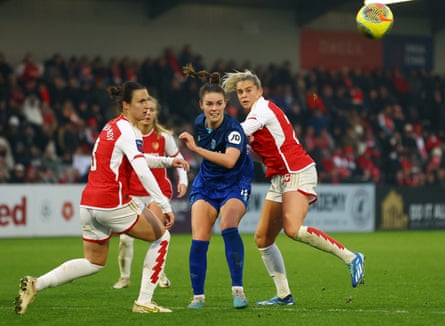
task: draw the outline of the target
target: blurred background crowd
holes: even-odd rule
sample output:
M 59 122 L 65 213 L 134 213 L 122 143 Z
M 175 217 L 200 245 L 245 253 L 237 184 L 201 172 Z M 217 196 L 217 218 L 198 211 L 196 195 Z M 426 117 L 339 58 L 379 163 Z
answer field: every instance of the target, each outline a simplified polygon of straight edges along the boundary
M 265 97 L 270 99 L 286 112 L 301 142 L 317 163 L 320 183 L 372 182 L 378 185 L 402 185 L 406 186 L 445 185 L 445 166 L 443 156 L 445 133 L 445 79 L 431 72 L 422 70 L 401 71 L 397 69 L 359 70 L 344 69 L 333 71 L 318 67 L 303 71 L 293 69 L 288 61 L 253 67 L 250 63 L 222 59 L 208 65 L 202 55 L 193 52 L 189 44 L 176 48 L 166 48 L 160 56 L 137 60 L 130 57 L 104 59 L 100 57 L 64 57 L 57 53 L 41 62 L 30 53 L 26 53 L 21 63 L 15 66 L 10 64 L 5 53 L 0 53 L 0 183 L 75 183 L 86 182 L 91 150 L 97 136 L 104 124 L 120 112 L 110 100 L 106 89 L 111 85 L 118 85 L 128 80 L 137 80 L 148 88 L 150 94 L 158 98 L 161 104 L 160 122 L 177 134 L 185 130 L 192 131 L 194 118 L 199 114 L 198 92 L 201 80 L 184 78 L 180 67 L 191 62 L 197 70 L 225 72 L 250 69 L 262 79 Z M 240 119 L 246 116 L 233 95 L 227 108 L 227 113 Z M 200 160 L 178 143 L 185 157 L 195 171 Z M 262 166 L 256 163 L 256 182 L 264 181 Z

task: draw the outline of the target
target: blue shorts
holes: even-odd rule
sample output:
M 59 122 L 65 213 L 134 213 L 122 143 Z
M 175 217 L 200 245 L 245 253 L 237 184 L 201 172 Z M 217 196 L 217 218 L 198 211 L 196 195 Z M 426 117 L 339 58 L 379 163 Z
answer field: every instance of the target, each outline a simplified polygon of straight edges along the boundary
M 248 203 L 249 198 L 251 193 L 251 186 L 250 181 L 244 183 L 242 179 L 239 183 L 227 188 L 219 189 L 215 187 L 211 189 L 206 187 L 193 187 L 190 196 L 190 203 L 191 205 L 198 200 L 203 200 L 207 202 L 215 208 L 219 212 L 220 208 L 229 200 L 234 198 L 241 200 L 247 209 Z

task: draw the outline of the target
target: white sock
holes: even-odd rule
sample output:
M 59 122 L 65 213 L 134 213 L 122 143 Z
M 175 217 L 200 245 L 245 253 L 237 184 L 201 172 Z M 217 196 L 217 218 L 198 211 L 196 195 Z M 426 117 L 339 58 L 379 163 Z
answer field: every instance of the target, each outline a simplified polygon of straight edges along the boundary
M 244 294 L 244 290 L 242 286 L 232 286 L 232 295 L 240 295 Z
M 145 257 L 144 262 L 140 292 L 137 301 L 138 304 L 144 304 L 151 303 L 153 294 L 156 287 L 159 282 L 160 276 L 164 269 L 167 256 L 170 239 L 170 235 L 169 231 L 165 231 L 161 238 L 153 242 L 149 248 Z
M 331 253 L 343 260 L 347 264 L 351 262 L 354 258 L 355 254 L 346 248 L 340 243 L 323 232 L 313 227 L 301 226 L 294 240 L 300 241 L 318 249 L 326 252 Z
M 80 258 L 67 261 L 66 262 L 38 278 L 36 282 L 36 290 L 39 291 L 48 287 L 55 287 L 64 284 L 73 280 L 99 272 L 103 267 L 103 266 L 98 265 L 90 263 L 86 258 Z
M 205 301 L 205 296 L 204 294 L 200 294 L 198 295 L 194 295 L 193 298 L 194 300 Z
M 278 246 L 275 243 L 268 247 L 259 249 L 265 266 L 269 274 L 272 278 L 276 286 L 277 296 L 283 298 L 290 294 L 291 294 L 287 279 L 284 261 Z
M 120 273 L 120 278 L 130 278 L 131 270 L 131 266 L 133 258 L 134 252 L 134 238 L 125 234 L 121 234 L 120 237 L 119 250 L 118 261 Z

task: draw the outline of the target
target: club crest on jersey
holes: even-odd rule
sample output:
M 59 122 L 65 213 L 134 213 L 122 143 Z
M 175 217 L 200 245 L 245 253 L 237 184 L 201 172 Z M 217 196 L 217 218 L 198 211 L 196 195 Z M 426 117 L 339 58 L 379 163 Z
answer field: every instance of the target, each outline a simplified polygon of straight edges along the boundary
M 158 142 L 153 142 L 152 145 L 153 150 L 156 151 L 158 150 L 160 146 Z
M 142 154 L 143 152 L 143 141 L 140 139 L 136 139 L 136 145 L 138 149 Z
M 213 139 L 211 141 L 211 148 L 213 151 L 216 147 L 216 141 L 217 140 Z
M 241 143 L 241 134 L 237 131 L 233 131 L 229 134 L 228 139 L 228 141 L 233 144 L 235 144 L 237 145 Z

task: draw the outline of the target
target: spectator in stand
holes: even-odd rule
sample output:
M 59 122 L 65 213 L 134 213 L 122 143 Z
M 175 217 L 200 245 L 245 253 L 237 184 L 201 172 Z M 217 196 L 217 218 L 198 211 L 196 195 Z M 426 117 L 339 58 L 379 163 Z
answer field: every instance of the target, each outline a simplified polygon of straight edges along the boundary
M 25 166 L 21 163 L 16 163 L 12 171 L 12 173 L 9 179 L 9 183 L 14 183 L 12 184 L 19 183 L 26 183 L 26 173 Z
M 4 133 L 8 126 L 9 118 L 10 120 L 11 113 L 9 108 L 7 99 L 0 99 L 0 133 Z
M 317 138 L 317 147 L 321 149 L 322 150 L 327 150 L 330 152 L 334 151 L 335 147 L 335 142 L 327 128 L 322 128 Z
M 43 76 L 44 70 L 44 66 L 40 63 L 35 60 L 34 56 L 31 52 L 27 52 L 22 61 L 18 66 L 16 70 L 16 73 L 19 79 L 19 81 L 25 84 L 30 81 L 38 81 Z
M 191 44 L 187 43 L 185 44 L 184 44 L 178 56 L 178 63 L 180 67 L 182 67 L 190 63 L 196 68 L 194 69 L 200 70 L 203 68 L 201 67 L 197 67 L 195 62 Z
M 378 152 L 373 150 L 372 148 L 368 147 L 357 159 L 357 165 L 361 173 L 363 182 L 373 182 L 379 186 L 381 179 L 381 172 L 376 162 L 376 158 L 380 156 Z
M 27 122 L 28 122 L 36 128 L 40 128 L 43 124 L 43 118 L 41 108 L 41 102 L 39 98 L 33 94 L 27 96 L 23 104 L 23 113 Z
M 125 81 L 134 81 L 136 80 L 137 72 L 139 68 L 139 64 L 136 60 L 131 58 L 127 56 L 124 56 L 119 63 L 121 72 L 122 72 L 122 76 Z
M 79 146 L 78 130 L 78 126 L 71 122 L 67 122 L 60 127 L 58 131 L 57 140 L 58 153 L 60 153 L 60 156 L 64 164 L 72 165 L 72 162 L 74 153 L 76 152 Z
M 395 129 L 395 126 L 393 118 L 393 109 L 391 105 L 386 105 L 382 111 L 378 114 L 378 122 L 380 129 L 384 132 L 386 137 L 387 137 L 391 136 Z
M 55 143 L 54 141 L 50 141 L 47 145 L 42 155 L 40 163 L 40 167 L 44 170 L 51 171 L 53 175 L 53 178 L 58 181 L 58 179 L 62 171 L 62 162 L 60 158 L 58 156 L 56 152 L 56 148 Z
M 137 72 L 137 78 L 142 84 L 146 85 L 148 89 L 150 89 L 152 93 L 158 93 L 157 88 L 157 86 L 155 80 L 155 61 L 154 59 L 150 57 L 146 57 L 141 64 Z
M 58 78 L 62 80 L 67 80 L 68 76 L 68 69 L 65 61 L 63 57 L 60 53 L 55 53 L 49 60 L 45 61 L 44 66 L 44 79 L 47 83 L 51 83 L 54 79 L 54 78 Z
M 5 100 L 8 98 L 10 91 L 10 84 L 11 78 L 14 72 L 14 71 L 11 65 L 7 62 L 4 54 L 0 52 L 0 100 Z
M 330 130 L 330 123 L 328 115 L 324 113 L 322 109 L 317 108 L 312 110 L 307 122 L 308 126 L 313 126 L 314 130 L 316 136 L 320 136 L 321 131 L 324 129 Z
M 11 145 L 8 139 L 3 133 L 1 130 L 0 135 L 0 156 L 2 161 L 1 165 L 7 177 L 9 174 L 9 170 L 10 170 L 14 167 L 15 163 L 14 153 L 13 152 L 11 148 Z
M 1 144 L 0 145 L 0 183 L 7 183 L 10 178 L 10 174 L 11 168 L 8 166 L 6 158 L 6 154 L 7 152 L 5 147 Z

